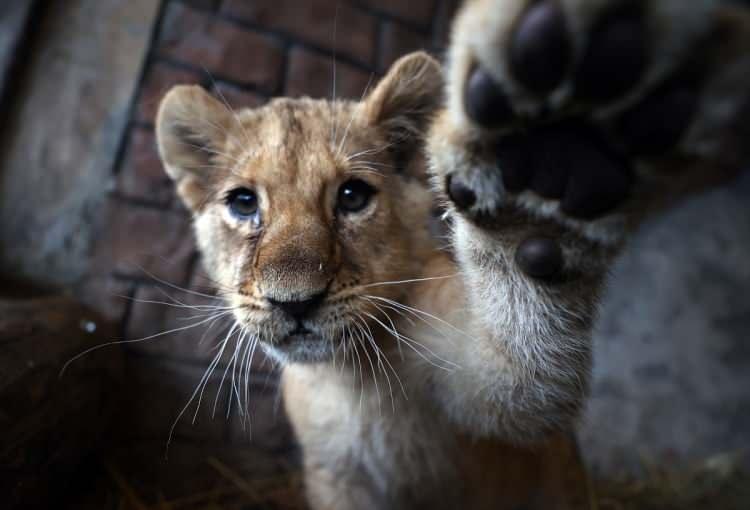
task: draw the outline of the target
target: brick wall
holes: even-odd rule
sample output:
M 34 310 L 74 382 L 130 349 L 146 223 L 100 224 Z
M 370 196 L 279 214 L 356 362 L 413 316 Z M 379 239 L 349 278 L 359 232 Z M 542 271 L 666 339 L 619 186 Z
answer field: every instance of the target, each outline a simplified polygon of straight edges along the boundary
M 331 97 L 334 55 L 336 63 L 336 92 L 339 97 L 359 98 L 372 78 L 374 82 L 398 56 L 421 47 L 439 54 L 456 0 L 411 0 L 351 1 L 319 0 L 168 0 L 164 2 L 132 110 L 129 127 L 122 143 L 113 187 L 106 202 L 107 227 L 96 242 L 93 273 L 78 290 L 86 300 L 120 323 L 123 339 L 139 339 L 199 322 L 201 318 L 185 319 L 206 312 L 180 306 L 209 304 L 212 288 L 201 269 L 190 228 L 188 215 L 176 198 L 156 154 L 153 127 L 155 110 L 161 97 L 173 84 L 196 83 L 224 96 L 232 107 L 254 107 L 277 95 Z M 126 438 L 147 441 L 164 441 L 172 423 L 202 377 L 222 328 L 220 322 L 207 331 L 206 325 L 145 341 L 126 344 L 130 380 L 126 392 Z M 229 397 L 224 384 L 217 419 L 211 420 L 209 411 L 226 365 L 220 364 L 210 381 L 197 426 L 190 425 L 191 415 L 183 417 L 176 430 L 172 450 L 192 451 L 196 440 L 211 443 L 234 444 L 248 435 L 241 433 L 236 409 L 231 420 L 222 419 Z M 273 410 L 274 378 L 260 358 L 254 367 L 253 388 L 257 413 L 252 446 L 269 451 L 284 450 L 289 443 L 288 429 Z M 178 306 L 157 305 L 166 301 Z
M 164 3 L 125 137 L 106 211 L 107 227 L 96 241 L 94 273 L 82 290 L 92 304 L 106 303 L 106 314 L 123 322 L 123 331 L 130 339 L 185 325 L 177 321 L 173 308 L 140 301 L 167 301 L 165 291 L 181 300 L 196 296 L 173 289 L 171 285 L 205 293 L 212 287 L 201 271 L 187 214 L 174 195 L 171 183 L 162 169 L 155 146 L 153 123 L 159 100 L 173 84 L 196 83 L 223 96 L 233 108 L 259 106 L 275 95 L 330 97 L 332 90 L 334 55 L 336 62 L 336 96 L 359 98 L 370 81 L 378 78 L 399 55 L 421 48 L 438 52 L 455 2 L 443 0 L 383 1 L 285 0 L 169 0 Z M 131 345 L 130 350 L 150 353 L 154 351 L 172 359 L 205 359 L 191 334 L 183 333 L 165 348 L 154 348 L 155 341 Z M 112 304 L 110 297 L 115 292 L 135 299 L 118 306 Z

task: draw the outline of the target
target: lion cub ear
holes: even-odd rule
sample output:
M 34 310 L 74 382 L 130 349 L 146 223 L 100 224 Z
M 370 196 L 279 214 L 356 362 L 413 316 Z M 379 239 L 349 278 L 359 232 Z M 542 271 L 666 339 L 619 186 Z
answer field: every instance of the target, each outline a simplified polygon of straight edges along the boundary
M 231 112 L 220 102 L 199 86 L 178 85 L 172 88 L 160 102 L 156 123 L 156 134 L 159 153 L 167 174 L 174 180 L 178 194 L 189 209 L 196 210 L 205 197 L 207 177 L 218 154 L 224 151 L 227 134 L 233 120 Z
M 432 116 L 442 104 L 443 90 L 443 76 L 441 67 L 437 60 L 424 52 L 418 51 L 407 55 L 396 61 L 366 100 L 366 110 L 370 124 L 381 126 L 387 131 L 389 139 L 393 144 L 407 150 L 413 149 L 423 137 Z

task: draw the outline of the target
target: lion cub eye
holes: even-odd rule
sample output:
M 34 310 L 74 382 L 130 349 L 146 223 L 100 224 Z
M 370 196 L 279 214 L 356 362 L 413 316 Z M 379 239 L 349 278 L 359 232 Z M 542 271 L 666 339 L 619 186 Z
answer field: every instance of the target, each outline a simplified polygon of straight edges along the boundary
M 245 188 L 238 188 L 229 192 L 226 198 L 226 202 L 232 214 L 241 219 L 248 219 L 257 215 L 258 211 L 258 199 L 256 193 L 249 189 Z
M 365 208 L 368 204 L 372 196 L 376 193 L 376 189 L 371 186 L 367 183 L 361 180 L 353 179 L 343 183 L 338 191 L 337 204 L 337 209 L 344 212 L 349 213 L 357 212 Z

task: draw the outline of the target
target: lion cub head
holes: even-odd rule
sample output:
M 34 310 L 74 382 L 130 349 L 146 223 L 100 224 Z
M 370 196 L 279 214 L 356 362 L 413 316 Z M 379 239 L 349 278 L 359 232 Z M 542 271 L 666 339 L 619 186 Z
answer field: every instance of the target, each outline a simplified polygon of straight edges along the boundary
M 372 296 L 397 299 L 404 286 L 380 284 L 417 277 L 429 243 L 426 230 L 430 200 L 425 184 L 414 168 L 422 133 L 433 111 L 439 106 L 442 87 L 440 66 L 425 53 L 415 53 L 400 59 L 367 98 L 360 102 L 279 98 L 260 108 L 234 112 L 197 86 L 176 86 L 166 95 L 160 106 L 156 127 L 160 156 L 184 204 L 190 209 L 206 269 L 232 307 L 237 321 L 250 335 L 257 335 L 267 352 L 283 362 L 326 361 L 349 342 L 362 341 L 379 311 Z

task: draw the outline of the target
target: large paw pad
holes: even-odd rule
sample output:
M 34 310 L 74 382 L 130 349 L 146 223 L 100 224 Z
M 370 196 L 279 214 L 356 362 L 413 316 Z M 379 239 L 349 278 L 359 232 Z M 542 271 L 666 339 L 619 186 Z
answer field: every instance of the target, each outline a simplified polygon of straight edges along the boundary
M 534 278 L 546 280 L 550 280 L 556 277 L 561 273 L 564 263 L 563 253 L 561 248 L 557 241 L 544 237 L 531 237 L 521 242 L 516 250 L 515 257 L 516 262 L 521 269 L 528 275 Z

